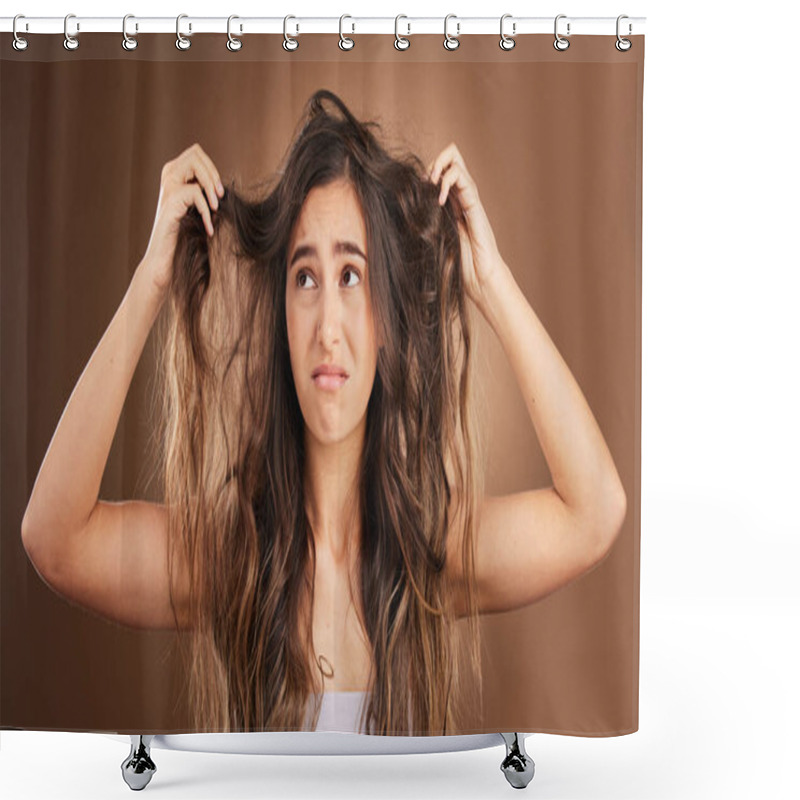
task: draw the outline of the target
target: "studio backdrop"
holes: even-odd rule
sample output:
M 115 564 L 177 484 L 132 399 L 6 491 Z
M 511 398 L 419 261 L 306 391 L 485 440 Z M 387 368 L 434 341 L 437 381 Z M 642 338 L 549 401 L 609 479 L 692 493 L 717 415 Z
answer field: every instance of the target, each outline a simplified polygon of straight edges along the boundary
M 450 51 L 438 36 L 414 36 L 403 50 L 385 35 L 354 35 L 348 50 L 335 35 L 300 35 L 296 49 L 285 49 L 283 35 L 254 35 L 232 51 L 225 34 L 196 35 L 187 49 L 176 48 L 174 33 L 149 34 L 128 51 L 117 33 L 84 34 L 73 51 L 58 36 L 36 37 L 25 51 L 1 41 L 2 475 L 0 725 L 4 728 L 135 733 L 331 730 L 417 736 L 519 731 L 592 736 L 622 735 L 638 729 L 640 483 L 642 110 L 644 37 L 621 51 L 613 35 L 582 36 L 559 50 L 550 35 L 527 36 L 505 51 L 495 35 L 469 36 Z

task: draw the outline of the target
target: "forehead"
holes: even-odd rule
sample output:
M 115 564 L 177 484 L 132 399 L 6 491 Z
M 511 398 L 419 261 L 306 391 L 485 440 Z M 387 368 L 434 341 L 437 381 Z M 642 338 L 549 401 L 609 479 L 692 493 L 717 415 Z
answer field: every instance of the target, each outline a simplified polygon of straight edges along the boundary
M 346 236 L 363 245 L 366 240 L 366 227 L 360 203 L 355 190 L 351 183 L 345 180 L 338 181 L 324 186 L 316 186 L 307 194 L 290 240 L 290 247 L 302 240 L 332 239 Z

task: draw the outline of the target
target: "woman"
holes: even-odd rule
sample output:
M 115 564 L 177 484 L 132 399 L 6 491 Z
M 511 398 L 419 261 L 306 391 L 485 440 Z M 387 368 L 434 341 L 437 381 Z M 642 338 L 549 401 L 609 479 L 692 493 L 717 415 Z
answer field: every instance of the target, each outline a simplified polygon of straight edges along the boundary
M 459 730 L 453 701 L 463 677 L 454 620 L 468 618 L 471 668 L 480 671 L 477 615 L 527 606 L 586 572 L 607 554 L 625 515 L 625 496 L 613 460 L 579 388 L 501 257 L 474 182 L 455 144 L 447 146 L 426 169 L 414 155 L 391 156 L 333 93 L 321 89 L 314 95 L 275 184 L 262 198 L 246 199 L 232 186 L 223 191 L 218 170 L 197 144 L 165 166 L 154 233 L 127 295 L 72 395 L 36 481 L 23 528 L 26 548 L 46 581 L 66 596 L 127 624 L 191 628 L 190 692 L 198 730 L 282 730 L 316 726 L 325 692 L 364 692 L 363 727 L 375 733 L 442 733 Z M 470 302 L 487 319 L 512 363 L 555 485 L 503 497 L 485 497 L 472 406 Z M 127 387 L 150 327 L 167 294 L 173 311 L 164 353 L 165 504 L 106 503 L 96 495 Z M 121 580 L 116 571 L 125 534 L 133 535 L 147 553 Z M 53 502 L 66 498 L 67 454 L 77 463 L 78 492 L 57 526 Z M 98 418 L 95 397 L 109 398 Z

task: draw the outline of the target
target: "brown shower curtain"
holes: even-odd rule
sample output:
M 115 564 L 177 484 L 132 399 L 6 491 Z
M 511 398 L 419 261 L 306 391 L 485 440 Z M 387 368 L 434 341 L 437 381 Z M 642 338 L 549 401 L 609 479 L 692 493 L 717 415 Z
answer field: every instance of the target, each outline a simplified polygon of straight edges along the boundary
M 426 164 L 454 141 L 474 179 L 504 260 L 582 391 L 610 452 L 626 495 L 627 511 L 612 549 L 594 568 L 532 605 L 483 616 L 483 707 L 470 708 L 460 733 L 518 731 L 597 736 L 623 735 L 638 730 L 641 356 L 642 115 L 644 36 L 633 36 L 630 52 L 617 51 L 614 36 L 575 36 L 567 51 L 557 52 L 551 35 L 524 36 L 508 53 L 498 48 L 498 36 L 469 35 L 450 53 L 436 36 L 417 36 L 406 52 L 397 52 L 388 36 L 360 35 L 350 53 L 339 50 L 335 35 L 304 35 L 297 52 L 287 53 L 278 35 L 248 36 L 240 53 L 228 52 L 223 34 L 198 35 L 187 52 L 177 51 L 172 34 L 145 35 L 135 51 L 126 52 L 116 34 L 85 34 L 77 51 L 67 52 L 59 36 L 36 36 L 26 52 L 15 52 L 6 33 L 0 37 L 0 273 L 1 345 L 0 727 L 47 730 L 177 733 L 191 731 L 174 631 L 132 629 L 104 619 L 54 592 L 36 571 L 21 542 L 21 523 L 42 462 L 70 395 L 123 297 L 147 247 L 157 204 L 161 166 L 198 141 L 226 180 L 245 187 L 274 175 L 309 97 L 320 87 L 336 92 L 359 120 L 378 120 L 383 143 L 417 153 Z M 485 401 L 486 493 L 497 496 L 549 486 L 553 481 L 520 387 L 502 344 L 480 314 L 475 314 L 476 372 Z M 154 400 L 157 337 L 151 334 L 134 374 L 100 486 L 100 499 L 161 501 L 164 477 L 153 470 L 158 448 Z M 126 540 L 120 566 L 137 556 L 137 542 Z

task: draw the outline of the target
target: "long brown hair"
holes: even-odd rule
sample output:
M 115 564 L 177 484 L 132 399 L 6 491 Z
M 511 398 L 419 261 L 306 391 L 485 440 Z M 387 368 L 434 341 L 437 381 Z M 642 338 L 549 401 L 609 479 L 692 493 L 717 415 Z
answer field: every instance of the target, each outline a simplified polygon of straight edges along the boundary
M 362 538 L 359 573 L 364 625 L 372 656 L 366 717 L 373 733 L 427 735 L 458 731 L 457 695 L 465 674 L 453 600 L 458 589 L 466 598 L 469 643 L 466 662 L 480 675 L 480 642 L 474 583 L 473 540 L 483 479 L 472 392 L 472 340 L 467 297 L 462 279 L 458 223 L 464 215 L 453 192 L 443 208 L 419 158 L 411 153 L 390 154 L 372 134 L 378 123 L 357 121 L 336 94 L 320 89 L 310 99 L 280 170 L 250 199 L 231 182 L 214 216 L 215 236 L 209 239 L 194 206 L 183 219 L 176 250 L 163 357 L 164 483 L 171 541 L 186 553 L 190 580 L 189 691 L 195 729 L 215 731 L 305 730 L 309 700 L 320 687 L 312 643 L 315 548 L 303 495 L 304 425 L 290 366 L 285 305 L 288 242 L 309 190 L 343 178 L 354 186 L 365 217 L 372 303 L 376 328 L 383 341 L 368 407 L 359 492 Z M 458 570 L 464 577 L 457 587 L 445 570 L 448 537 L 458 536 Z M 317 700 L 309 727 L 315 727 L 320 707 Z

